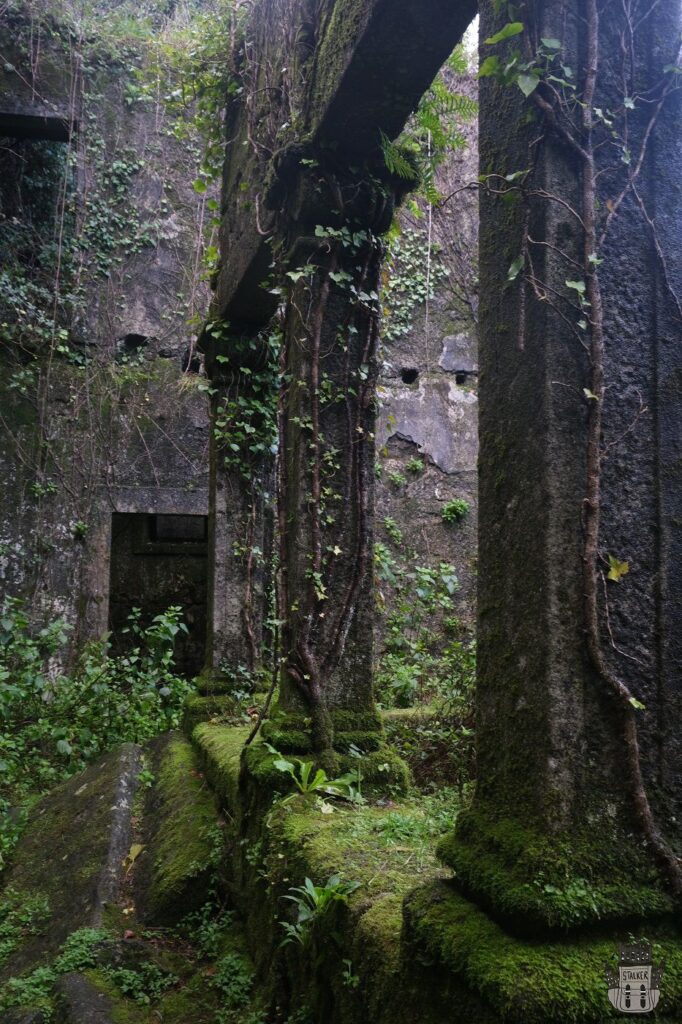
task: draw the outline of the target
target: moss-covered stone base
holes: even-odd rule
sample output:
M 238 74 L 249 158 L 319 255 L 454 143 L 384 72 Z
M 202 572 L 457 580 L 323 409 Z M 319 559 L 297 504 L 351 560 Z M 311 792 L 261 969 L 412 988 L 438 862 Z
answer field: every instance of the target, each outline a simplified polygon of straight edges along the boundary
M 225 721 L 234 723 L 235 719 L 239 720 L 242 716 L 234 697 L 227 695 L 213 695 L 209 696 L 196 694 L 189 697 L 185 703 L 183 711 L 182 728 L 187 738 L 191 737 L 193 730 L 199 723 L 207 721 Z
M 623 1014 L 610 1006 L 604 965 L 616 966 L 619 944 L 632 941 L 630 930 L 609 930 L 608 937 L 589 935 L 544 941 L 517 938 L 508 934 L 481 910 L 458 893 L 451 881 L 437 880 L 413 891 L 405 902 L 405 929 L 406 953 L 429 958 L 438 968 L 443 987 L 462 985 L 480 994 L 497 1020 L 511 1024 L 601 1024 L 609 1020 L 623 1019 Z M 671 926 L 646 931 L 646 937 L 653 943 L 654 961 L 666 964 L 657 1019 L 678 1022 L 682 1020 L 682 937 Z M 452 1020 L 458 1020 L 453 1008 Z
M 619 922 L 655 921 L 675 916 L 674 906 L 651 859 L 630 837 L 592 828 L 569 837 L 549 837 L 511 820 L 501 820 L 495 808 L 475 806 L 458 817 L 456 832 L 441 842 L 439 852 L 443 862 L 453 869 L 460 885 L 479 902 L 492 909 L 497 917 L 511 923 L 516 931 L 538 934 L 554 929 Z
M 353 749 L 366 753 L 377 750 L 385 740 L 382 722 L 378 712 L 374 710 L 355 712 L 344 709 L 332 709 L 329 713 L 333 747 L 337 752 L 346 753 Z M 300 754 L 311 753 L 313 749 L 312 736 L 312 719 L 303 714 L 280 709 L 275 711 L 262 727 L 263 738 L 284 753 L 295 753 Z

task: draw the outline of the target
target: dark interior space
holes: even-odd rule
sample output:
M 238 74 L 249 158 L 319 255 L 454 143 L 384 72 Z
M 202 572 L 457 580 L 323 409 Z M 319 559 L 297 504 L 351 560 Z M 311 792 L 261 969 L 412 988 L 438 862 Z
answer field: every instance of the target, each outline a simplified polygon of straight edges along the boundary
M 181 605 L 189 634 L 179 633 L 176 643 L 176 664 L 179 672 L 189 677 L 197 675 L 203 666 L 205 647 L 207 607 L 207 520 L 206 516 L 113 513 L 112 526 L 110 585 L 110 623 L 115 651 L 122 651 L 130 641 L 128 634 L 121 633 L 134 606 L 142 609 L 142 625 L 147 626 L 154 617 L 172 605 Z

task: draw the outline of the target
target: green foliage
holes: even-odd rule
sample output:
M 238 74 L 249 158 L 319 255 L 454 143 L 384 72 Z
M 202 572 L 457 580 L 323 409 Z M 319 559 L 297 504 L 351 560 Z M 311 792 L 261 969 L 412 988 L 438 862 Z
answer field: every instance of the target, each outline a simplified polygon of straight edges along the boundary
M 420 193 L 431 204 L 438 202 L 441 198 L 435 184 L 435 171 L 451 152 L 466 146 L 466 140 L 461 129 L 462 123 L 473 120 L 479 107 L 474 99 L 456 89 L 457 78 L 469 72 L 463 48 L 458 45 L 443 69 L 423 96 L 416 111 L 405 130 L 395 144 L 382 136 L 382 149 L 387 168 L 394 174 L 405 179 L 414 179 L 416 173 L 420 181 Z
M 394 237 L 389 242 L 387 266 L 384 275 L 382 295 L 384 320 L 382 334 L 386 342 L 394 341 L 408 333 L 412 326 L 416 312 L 426 301 L 434 298 L 437 286 L 448 277 L 448 271 L 439 257 L 439 248 L 433 245 L 430 250 L 426 233 L 420 230 L 409 229 Z
M 38 934 L 42 931 L 42 926 L 49 914 L 49 905 L 47 899 L 41 894 L 25 894 L 8 887 L 4 892 L 0 901 L 0 967 L 26 936 Z
M 217 961 L 215 972 L 211 978 L 210 985 L 219 992 L 222 1006 L 228 1010 L 239 1009 L 248 1005 L 254 980 L 253 971 L 243 956 L 236 953 L 228 953 Z
M 419 475 L 424 471 L 425 465 L 423 459 L 415 457 L 412 458 L 406 463 L 405 468 L 408 473 L 415 475 Z
M 158 1000 L 168 988 L 177 982 L 178 978 L 170 972 L 164 970 L 154 963 L 142 961 L 134 969 L 124 968 L 116 968 L 108 971 L 107 975 L 120 991 L 124 995 L 141 1005 L 147 1005 Z
M 238 474 L 248 482 L 253 482 L 254 476 L 265 458 L 277 450 L 277 399 L 279 384 L 278 362 L 280 334 L 276 331 L 243 341 L 230 337 L 229 326 L 222 322 L 216 321 L 207 325 L 206 331 L 219 347 L 230 352 L 230 356 L 218 354 L 215 360 L 233 375 L 233 386 L 226 390 L 217 407 L 214 422 L 214 433 L 227 469 Z
M 304 761 L 299 759 L 289 760 L 283 757 L 274 747 L 266 743 L 267 749 L 276 757 L 272 764 L 276 770 L 288 775 L 293 781 L 298 793 L 305 795 L 316 793 L 346 800 L 355 803 L 361 802 L 361 798 L 358 788 L 359 779 L 357 773 L 349 773 L 334 779 L 330 779 L 322 768 L 315 769 L 313 761 Z
M 377 577 L 379 606 L 385 615 L 384 644 L 376 669 L 377 692 L 382 703 L 404 707 L 435 694 L 448 692 L 455 672 L 459 675 L 461 642 L 446 635 L 459 625 L 452 617 L 453 597 L 459 587 L 454 567 L 444 562 L 436 568 L 418 565 L 407 568 L 397 562 L 385 546 L 379 543 L 375 547 L 375 570 Z M 444 644 L 441 629 L 445 629 L 446 639 Z
M 461 521 L 468 513 L 470 509 L 469 503 L 464 499 L 453 499 L 444 503 L 441 509 L 441 517 L 444 523 L 451 524 Z
M 343 881 L 338 875 L 332 875 L 323 886 L 317 886 L 307 877 L 303 886 L 292 887 L 283 898 L 292 902 L 297 908 L 297 918 L 295 923 L 279 921 L 285 932 L 285 937 L 281 944 L 284 946 L 294 942 L 305 945 L 309 939 L 313 925 L 328 914 L 333 907 L 347 903 L 350 896 L 360 885 L 356 882 Z
M 383 525 L 386 532 L 393 542 L 398 545 L 402 544 L 403 537 L 402 533 L 395 520 L 391 517 L 385 517 L 383 521 Z
M 52 964 L 36 968 L 26 976 L 12 977 L 0 988 L 0 1011 L 6 1011 L 19 1006 L 47 1007 L 54 983 L 60 975 L 75 971 L 83 971 L 96 965 L 97 946 L 109 937 L 107 931 L 85 927 L 78 930 L 69 936 Z
M 0 799 L 6 807 L 33 792 L 40 792 L 79 770 L 107 749 L 126 741 L 140 742 L 178 725 L 183 701 L 191 687 L 174 673 L 173 647 L 178 631 L 187 629 L 180 621 L 181 609 L 172 606 L 143 628 L 139 609 L 133 611 L 125 631 L 131 635 L 132 645 L 127 652 L 113 657 L 107 640 L 87 645 L 71 675 L 54 674 L 53 657 L 64 650 L 68 640 L 68 628 L 63 620 L 56 620 L 41 629 L 33 629 L 19 600 L 6 599 L 0 615 Z

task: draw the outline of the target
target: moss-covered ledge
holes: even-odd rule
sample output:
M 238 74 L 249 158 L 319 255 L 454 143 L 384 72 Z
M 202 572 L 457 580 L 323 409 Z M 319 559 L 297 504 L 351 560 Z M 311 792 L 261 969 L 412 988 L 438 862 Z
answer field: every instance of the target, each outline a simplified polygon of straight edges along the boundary
M 468 989 L 481 994 L 499 1021 L 511 1024 L 600 1024 L 623 1017 L 609 1004 L 604 970 L 606 964 L 615 965 L 619 944 L 633 941 L 630 932 L 609 931 L 608 937 L 582 936 L 553 941 L 525 940 L 509 935 L 483 912 L 457 892 L 452 881 L 437 880 L 413 891 L 405 900 L 405 947 L 416 955 L 429 957 L 439 969 L 443 984 L 463 982 Z M 680 934 L 670 926 L 647 930 L 647 936 L 652 942 L 655 962 L 666 961 L 657 1020 L 679 1022 L 682 1018 L 682 942 Z
M 567 837 L 549 837 L 513 821 L 501 819 L 495 808 L 475 805 L 459 817 L 455 832 L 440 842 L 439 853 L 442 861 L 454 871 L 461 888 L 493 913 L 498 920 L 510 923 L 515 931 L 533 934 L 548 933 L 554 930 L 620 921 L 629 925 L 675 917 L 675 908 L 651 859 L 626 833 L 619 838 L 593 827 Z
M 283 1014 L 307 1007 L 313 1019 L 330 1024 L 354 1024 L 370 1019 L 376 1024 L 440 1024 L 451 1017 L 441 989 L 429 980 L 429 969 L 418 959 L 405 960 L 402 947 L 403 901 L 417 883 L 442 877 L 428 820 L 417 798 L 391 797 L 392 773 L 379 771 L 383 750 L 367 754 L 377 779 L 384 781 L 383 801 L 358 806 L 324 800 L 320 794 L 297 795 L 290 776 L 274 767 L 275 758 L 264 742 L 258 740 L 243 750 L 248 730 L 203 722 L 195 728 L 192 739 L 204 772 L 229 818 L 228 882 L 234 903 L 241 914 L 261 985 L 269 989 L 267 1003 L 280 1006 Z M 304 944 L 281 945 L 286 933 L 281 923 L 295 921 L 295 907 L 284 897 L 308 878 L 323 887 L 334 875 L 358 885 L 349 898 L 313 925 Z
M 156 784 L 150 791 L 145 810 L 144 853 L 136 879 L 138 894 L 138 908 L 144 920 L 158 924 L 169 924 L 175 922 L 204 903 L 207 898 L 222 840 L 215 799 L 199 769 L 198 760 L 191 744 L 178 732 L 161 736 L 153 745 L 151 755 Z

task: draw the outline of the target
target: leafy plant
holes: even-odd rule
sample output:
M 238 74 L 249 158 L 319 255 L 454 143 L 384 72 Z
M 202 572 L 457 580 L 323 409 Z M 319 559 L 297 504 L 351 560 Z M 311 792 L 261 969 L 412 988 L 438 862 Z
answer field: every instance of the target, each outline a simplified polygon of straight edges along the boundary
M 240 1009 L 248 1004 L 254 980 L 253 970 L 249 966 L 244 957 L 236 953 L 229 953 L 219 959 L 216 965 L 215 973 L 211 979 L 211 986 L 219 991 L 221 999 L 227 1009 Z
M 344 881 L 337 875 L 331 875 L 324 886 L 316 886 L 307 876 L 303 886 L 292 887 L 283 898 L 293 902 L 297 909 L 297 918 L 295 923 L 279 921 L 286 934 L 282 944 L 284 946 L 295 942 L 303 945 L 308 941 L 313 924 L 329 913 L 333 906 L 347 903 L 351 894 L 359 887 L 360 883 Z
M 441 509 L 441 517 L 444 523 L 451 524 L 461 521 L 468 513 L 470 509 L 469 503 L 464 499 L 458 499 L 456 498 L 444 503 Z
M 110 969 L 107 973 L 109 978 L 123 994 L 141 1005 L 147 1005 L 158 1000 L 163 994 L 165 990 L 177 982 L 177 977 L 171 973 L 162 969 L 157 965 L 151 962 L 141 962 L 135 969 L 123 968 Z
M 403 539 L 402 532 L 393 518 L 389 517 L 384 517 L 383 524 L 384 528 L 389 537 L 397 544 L 401 544 Z
M 358 776 L 356 772 L 346 774 L 335 779 L 330 779 L 322 768 L 315 769 L 314 762 L 297 759 L 291 761 L 286 759 L 273 747 L 269 744 L 264 744 L 275 757 L 273 768 L 290 776 L 294 783 L 298 793 L 305 795 L 319 793 L 353 802 L 360 802 L 361 798 L 357 788 L 358 782 Z
M 20 601 L 7 598 L 0 613 L 0 800 L 18 802 L 30 792 L 40 792 L 84 767 L 91 760 L 120 742 L 143 741 L 178 724 L 184 699 L 190 691 L 190 685 L 174 673 L 173 646 L 178 633 L 187 629 L 180 620 L 181 609 L 173 606 L 143 627 L 139 608 L 133 611 L 124 632 L 131 634 L 133 643 L 129 651 L 113 656 L 108 639 L 88 644 L 70 676 L 52 673 L 52 657 L 65 649 L 70 631 L 64 620 L 57 620 L 40 629 L 33 628 Z

